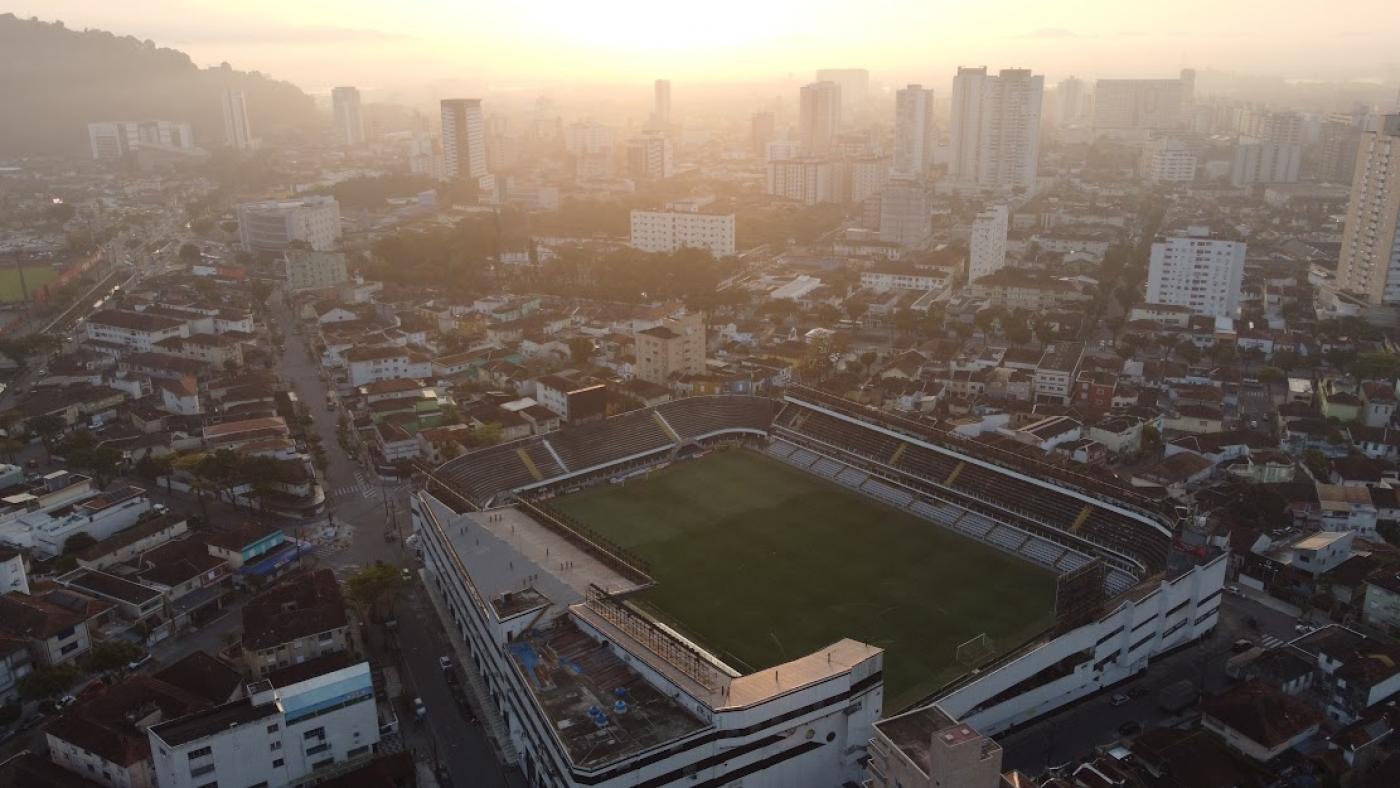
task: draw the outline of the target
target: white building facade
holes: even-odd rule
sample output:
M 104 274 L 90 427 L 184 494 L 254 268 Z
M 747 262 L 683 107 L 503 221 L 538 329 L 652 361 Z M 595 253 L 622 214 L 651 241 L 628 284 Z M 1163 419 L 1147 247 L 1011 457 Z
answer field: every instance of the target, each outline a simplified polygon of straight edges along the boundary
M 1009 215 L 1007 207 L 999 205 L 979 213 L 973 221 L 970 237 L 968 282 L 974 282 L 1004 267 L 1006 258 Z
M 305 241 L 313 250 L 328 251 L 337 247 L 341 236 L 339 203 L 330 196 L 312 196 L 297 199 L 253 202 L 239 204 L 237 211 L 241 244 L 249 251 L 283 251 L 291 241 Z
M 334 125 L 338 140 L 344 145 L 355 145 L 365 142 L 365 132 L 361 108 L 361 96 L 357 88 L 351 85 L 332 88 L 332 105 Z
M 1043 77 L 1022 69 L 1005 69 L 996 75 L 989 75 L 986 68 L 959 68 L 953 86 L 950 172 L 957 187 L 965 189 L 1024 192 L 1033 189 L 1038 169 L 1039 139 L 1043 97 Z
M 1197 314 L 1218 317 L 1235 317 L 1238 313 L 1246 253 L 1246 243 L 1212 235 L 1206 227 L 1189 227 L 1182 233 L 1161 237 L 1152 245 L 1146 295 L 1147 303 L 1189 307 Z
M 896 172 L 911 177 L 924 177 L 932 165 L 936 139 L 933 118 L 934 95 L 932 89 L 924 89 L 920 84 L 911 84 L 897 91 L 895 103 L 895 129 L 893 167 Z
M 708 249 L 717 259 L 735 254 L 735 214 L 712 214 L 696 212 L 631 210 L 630 246 L 648 252 L 673 252 L 684 247 Z
M 444 177 L 449 178 L 481 178 L 488 174 L 484 116 L 480 99 L 443 99 L 440 104 L 444 166 Z
M 226 145 L 237 150 L 247 150 L 255 146 L 249 122 L 245 96 L 241 90 L 225 89 L 222 93 L 221 99 Z

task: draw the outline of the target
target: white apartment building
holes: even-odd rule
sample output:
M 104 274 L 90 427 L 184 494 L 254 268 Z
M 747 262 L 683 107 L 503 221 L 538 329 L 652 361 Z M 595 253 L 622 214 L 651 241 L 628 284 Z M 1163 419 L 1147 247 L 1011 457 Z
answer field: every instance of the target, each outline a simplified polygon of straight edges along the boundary
M 894 172 L 913 177 L 924 177 L 932 165 L 933 153 L 937 143 L 933 120 L 933 91 L 918 84 L 911 84 L 896 92 L 893 164 Z
M 1024 69 L 1004 69 L 995 76 L 989 75 L 986 68 L 960 68 L 954 79 L 952 106 L 951 174 L 958 188 L 1002 191 L 1028 191 L 1034 187 L 1038 167 L 1040 126 L 1043 98 L 1043 78 Z
M 770 159 L 767 164 L 767 194 L 812 204 L 835 201 L 837 174 L 832 160 L 814 158 Z
M 883 708 L 882 649 L 847 639 L 761 672 L 744 675 L 702 648 L 596 589 L 619 591 L 636 587 L 633 580 L 574 547 L 516 508 L 458 514 L 432 496 L 422 492 L 411 498 L 412 521 L 423 546 L 425 580 L 443 623 L 451 631 L 463 668 L 477 671 L 497 702 L 486 713 L 497 714 L 529 783 L 557 788 L 722 785 L 829 788 L 860 782 L 867 741 Z M 514 549 L 510 533 L 544 540 L 540 551 Z M 502 567 L 510 565 L 536 579 L 524 585 Z M 579 568 L 571 573 L 558 571 L 558 561 L 566 557 Z M 573 671 L 561 665 L 564 655 L 587 668 Z
M 449 179 L 456 178 L 482 178 L 488 174 L 484 116 L 480 99 L 443 99 L 440 103 L 444 165 L 444 176 Z
M 1095 84 L 1093 126 L 1096 131 L 1121 132 L 1138 132 L 1175 129 L 1183 127 L 1193 102 L 1195 71 L 1185 68 L 1176 79 L 1100 79 Z
M 1338 269 L 1338 280 L 1342 290 L 1360 295 L 1371 305 L 1400 304 L 1400 114 L 1385 115 L 1380 131 L 1363 133 L 1356 159 Z
M 765 145 L 764 151 L 765 155 L 765 161 L 777 161 L 792 160 L 801 157 L 801 144 L 799 140 L 782 139 L 768 141 Z
M 630 246 L 648 252 L 673 252 L 683 247 L 706 248 L 717 258 L 732 256 L 735 252 L 735 214 L 714 214 L 679 211 L 646 211 L 633 209 L 631 213 Z
M 1302 144 L 1277 142 L 1253 137 L 1242 136 L 1238 138 L 1231 164 L 1231 182 L 1233 186 L 1244 187 L 1259 183 L 1294 183 L 1298 182 L 1302 156 Z
M 1182 183 L 1195 181 L 1198 162 L 1196 155 L 1180 140 L 1173 137 L 1154 141 L 1145 146 L 1141 163 L 1141 175 L 1152 183 Z
M 333 121 L 338 140 L 344 145 L 355 145 L 365 142 L 365 132 L 362 114 L 360 91 L 351 85 L 332 88 L 332 99 Z
M 1207 227 L 1192 226 L 1181 232 L 1160 236 L 1152 246 L 1146 292 L 1146 303 L 1190 307 L 1196 314 L 1220 317 L 1236 317 L 1238 312 L 1246 253 L 1246 243 L 1212 234 Z
M 861 274 L 861 283 L 862 287 L 880 291 L 899 289 L 926 291 L 944 289 L 948 283 L 948 269 L 923 270 L 891 267 L 865 270 Z
M 577 155 L 606 154 L 611 152 L 614 146 L 614 131 L 610 128 L 590 120 L 574 122 L 565 128 L 565 148 L 569 153 Z
M 152 726 L 147 730 L 156 784 L 164 788 L 199 788 L 212 785 L 243 786 L 288 786 L 326 777 L 355 768 L 371 758 L 381 734 L 369 664 L 362 662 L 280 687 L 265 679 L 249 685 L 247 697 Z
M 30 594 L 30 588 L 25 567 L 25 555 L 17 550 L 0 547 L 0 595 L 12 592 Z
M 878 195 L 889 181 L 891 174 L 891 159 L 887 156 L 866 156 L 846 159 L 836 162 L 834 171 L 837 176 L 837 183 L 840 188 L 839 201 L 851 204 L 858 204 L 873 196 Z
M 1079 125 L 1085 118 L 1085 108 L 1087 104 L 1087 98 L 1084 81 L 1072 75 L 1057 84 L 1054 90 L 1055 124 L 1059 127 Z
M 932 229 L 932 220 L 929 189 L 920 182 L 903 178 L 895 178 L 890 180 L 880 194 L 879 212 L 879 229 L 881 241 L 899 244 L 901 248 L 907 250 L 919 248 L 926 244 Z
M 348 278 L 345 255 L 341 252 L 327 252 L 292 249 L 285 253 L 285 271 L 288 290 L 325 289 L 347 282 Z
M 230 89 L 224 89 L 221 96 L 221 105 L 224 123 L 225 145 L 238 150 L 248 150 L 255 146 L 249 121 L 245 97 L 242 91 Z
M 330 196 L 312 196 L 295 199 L 261 201 L 238 204 L 237 215 L 241 245 L 249 251 L 283 251 L 291 241 L 304 241 L 317 251 L 328 251 L 337 247 L 341 236 L 340 214 L 338 202 Z
M 348 380 L 351 386 L 365 385 L 381 380 L 424 378 L 431 375 L 431 360 L 421 357 L 402 347 L 379 347 L 365 348 L 355 347 L 343 353 L 348 370 Z
M 840 103 L 843 116 L 849 117 L 862 108 L 866 102 L 869 91 L 869 73 L 867 69 L 840 68 L 823 68 L 816 71 L 815 82 L 833 82 L 840 88 Z
M 647 180 L 656 180 L 669 178 L 674 175 L 673 146 L 670 138 L 658 133 L 651 133 L 628 140 L 626 150 L 626 159 L 627 175 L 633 178 Z
M 189 324 L 185 321 L 168 316 L 113 310 L 104 310 L 88 316 L 84 324 L 85 335 L 90 341 L 120 345 L 136 352 L 150 352 L 158 342 L 171 337 L 190 337 Z
M 94 159 L 119 158 L 140 147 L 159 147 L 189 150 L 195 148 L 192 128 L 189 123 L 163 120 L 148 120 L 144 121 L 117 121 L 88 123 L 90 149 Z
M 841 123 L 841 86 L 834 81 L 820 81 L 803 86 L 800 90 L 799 115 L 799 135 L 803 155 L 812 156 L 826 155 L 833 150 Z
M 1006 206 L 998 205 L 981 212 L 975 218 L 971 229 L 968 265 L 968 282 L 974 282 L 1004 267 L 1006 259 L 1009 213 Z
M 654 83 L 654 107 L 652 119 L 652 127 L 663 131 L 669 128 L 671 121 L 671 81 L 664 79 L 657 79 Z

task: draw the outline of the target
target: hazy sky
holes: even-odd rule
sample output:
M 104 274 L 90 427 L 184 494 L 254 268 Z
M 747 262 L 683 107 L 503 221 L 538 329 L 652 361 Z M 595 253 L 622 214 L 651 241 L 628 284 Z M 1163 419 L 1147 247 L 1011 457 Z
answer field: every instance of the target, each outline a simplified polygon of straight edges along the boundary
M 1400 0 L 1177 0 L 1151 3 L 1140 0 L 1003 0 L 996 2 L 917 0 L 713 0 L 680 4 L 649 0 L 517 0 L 510 2 L 471 0 L 145 0 L 135 3 L 99 3 L 92 0 L 12 0 L 0 10 L 145 38 L 186 51 L 202 66 L 228 60 L 234 67 L 261 70 L 319 93 L 338 83 L 371 88 L 420 85 L 442 79 L 463 80 L 497 89 L 563 81 L 608 83 L 644 82 L 658 76 L 697 83 L 806 78 L 818 67 L 866 67 L 878 79 L 945 84 L 956 64 L 1031 67 L 1054 82 L 1071 73 L 1087 76 L 1168 76 L 1183 66 L 1304 78 L 1351 77 L 1397 79 L 1400 67 Z

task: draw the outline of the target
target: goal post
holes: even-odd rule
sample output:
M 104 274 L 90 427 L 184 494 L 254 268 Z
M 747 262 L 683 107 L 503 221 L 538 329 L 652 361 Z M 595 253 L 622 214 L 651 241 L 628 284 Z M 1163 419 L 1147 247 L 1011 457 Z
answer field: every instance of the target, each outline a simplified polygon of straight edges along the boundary
M 956 646 L 956 660 L 958 664 L 968 668 L 974 668 L 986 662 L 996 654 L 995 644 L 985 631 Z

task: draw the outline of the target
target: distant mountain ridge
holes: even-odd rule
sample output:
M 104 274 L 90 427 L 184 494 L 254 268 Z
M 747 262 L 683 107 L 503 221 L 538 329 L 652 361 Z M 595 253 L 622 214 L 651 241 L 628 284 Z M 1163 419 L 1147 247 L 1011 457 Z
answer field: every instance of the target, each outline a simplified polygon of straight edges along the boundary
M 317 119 L 313 100 L 296 86 L 253 72 L 239 72 L 227 66 L 199 69 L 185 53 L 131 37 L 97 30 L 75 31 L 60 23 L 20 19 L 8 13 L 0 15 L 0 156 L 39 155 L 85 155 L 88 149 L 87 123 L 105 120 L 165 119 L 192 123 L 197 146 L 213 149 L 224 143 L 220 94 L 228 86 L 245 92 L 252 133 L 257 138 L 295 137 L 315 130 Z

